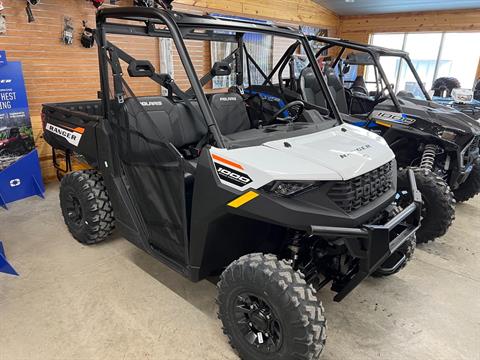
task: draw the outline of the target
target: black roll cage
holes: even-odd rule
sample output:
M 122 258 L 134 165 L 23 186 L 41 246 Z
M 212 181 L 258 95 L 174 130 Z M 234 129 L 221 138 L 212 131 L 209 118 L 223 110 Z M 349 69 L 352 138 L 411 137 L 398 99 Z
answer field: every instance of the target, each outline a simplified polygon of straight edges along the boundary
M 238 78 L 243 79 L 243 58 L 247 55 L 247 61 L 251 61 L 260 70 L 258 65 L 246 51 L 243 41 L 243 34 L 250 32 L 262 33 L 292 38 L 297 40 L 296 47 L 302 42 L 307 56 L 318 79 L 332 111 L 333 115 L 339 123 L 343 121 L 322 73 L 316 63 L 315 55 L 311 49 L 304 34 L 297 30 L 272 24 L 261 24 L 247 22 L 243 20 L 228 20 L 206 15 L 202 16 L 183 13 L 158 8 L 136 7 L 103 8 L 97 12 L 96 24 L 97 28 L 96 35 L 99 52 L 99 61 L 102 101 L 104 111 L 106 116 L 111 113 L 110 105 L 107 95 L 110 87 L 108 67 L 111 61 L 107 57 L 112 44 L 107 41 L 107 34 L 131 35 L 173 39 L 174 43 L 183 66 L 192 86 L 192 91 L 196 98 L 207 125 L 218 147 L 225 148 L 227 147 L 206 97 L 184 42 L 185 39 L 230 42 L 238 43 L 240 51 L 236 64 Z M 138 25 L 126 23 L 111 22 L 107 20 L 122 20 L 142 22 L 146 25 Z M 232 31 L 242 34 L 240 36 L 215 32 L 219 30 Z M 270 83 L 273 73 L 268 76 L 261 71 L 266 83 Z M 205 32 L 195 32 L 199 27 Z M 285 60 L 283 56 L 279 63 Z M 158 74 L 154 74 L 158 81 Z M 166 28 L 158 28 L 159 25 Z
M 374 63 L 375 69 L 375 76 L 378 83 L 378 74 L 386 85 L 391 99 L 393 102 L 398 112 L 402 112 L 402 108 L 397 96 L 393 90 L 380 61 L 380 56 L 397 57 L 403 59 L 407 64 L 409 68 L 412 72 L 419 86 L 427 101 L 433 101 L 424 86 L 407 52 L 399 50 L 385 48 L 377 46 L 363 44 L 346 40 L 326 37 L 312 36 L 307 36 L 308 40 L 320 42 L 326 44 L 315 55 L 316 59 L 326 51 L 334 47 L 339 47 L 340 51 L 331 64 L 333 68 L 339 63 L 344 53 L 347 49 L 354 50 L 366 53 L 370 55 Z

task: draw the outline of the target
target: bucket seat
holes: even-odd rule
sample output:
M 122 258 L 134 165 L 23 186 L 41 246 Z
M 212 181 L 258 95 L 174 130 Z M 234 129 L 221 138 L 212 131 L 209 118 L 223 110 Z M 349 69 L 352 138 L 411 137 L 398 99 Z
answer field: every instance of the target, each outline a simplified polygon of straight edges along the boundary
M 210 102 L 213 114 L 223 135 L 229 135 L 250 129 L 251 128 L 251 124 L 244 100 L 241 95 L 234 93 L 222 93 L 220 94 L 214 94 L 211 98 Z
M 368 90 L 366 86 L 366 83 L 363 76 L 362 75 L 358 75 L 354 81 L 350 89 L 353 93 L 357 93 L 368 96 Z
M 307 102 L 324 108 L 326 107 L 326 100 L 315 75 L 313 71 L 309 66 L 308 68 L 303 69 L 300 76 L 300 90 L 303 97 Z M 348 113 L 348 107 L 344 88 L 342 83 L 336 74 L 334 69 L 330 68 L 325 68 L 325 74 L 329 88 L 340 112 L 344 113 Z

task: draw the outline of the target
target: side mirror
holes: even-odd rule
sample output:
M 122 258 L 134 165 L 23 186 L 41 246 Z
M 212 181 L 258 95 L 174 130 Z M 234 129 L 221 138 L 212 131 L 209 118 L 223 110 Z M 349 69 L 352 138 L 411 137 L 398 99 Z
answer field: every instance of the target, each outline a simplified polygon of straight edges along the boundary
M 343 74 L 348 74 L 350 71 L 350 65 L 346 64 L 348 65 L 345 65 L 342 69 Z
M 218 76 L 228 76 L 230 75 L 232 71 L 230 66 L 228 63 L 224 62 L 216 62 L 213 66 L 211 70 L 211 75 L 215 77 Z
M 155 73 L 155 69 L 151 62 L 147 60 L 133 60 L 129 65 L 127 70 L 130 77 L 150 77 L 154 75 Z

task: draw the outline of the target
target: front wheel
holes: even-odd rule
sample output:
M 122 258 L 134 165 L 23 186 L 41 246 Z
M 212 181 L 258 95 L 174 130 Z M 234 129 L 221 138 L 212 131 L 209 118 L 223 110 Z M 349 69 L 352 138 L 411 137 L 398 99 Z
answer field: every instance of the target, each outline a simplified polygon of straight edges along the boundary
M 287 261 L 277 259 L 275 255 L 252 254 L 246 255 L 235 261 L 222 273 L 218 288 L 219 319 L 223 322 L 223 328 L 233 348 L 237 350 L 243 360 L 284 360 L 297 359 L 313 360 L 318 359 L 325 345 L 326 333 L 326 322 L 322 305 L 317 299 L 313 287 L 308 285 L 299 271 L 295 271 Z
M 439 176 L 429 170 L 418 168 L 410 168 L 414 172 L 417 188 L 421 192 L 423 201 L 422 212 L 422 220 L 421 225 L 416 234 L 417 243 L 426 243 L 444 235 L 452 224 L 455 217 L 455 198 L 448 184 Z M 407 169 L 400 169 L 398 176 L 398 191 L 407 190 L 410 188 Z
M 477 195 L 480 191 L 480 165 L 478 162 L 473 168 L 470 173 L 465 182 L 460 185 L 454 192 L 455 197 L 458 202 L 463 202 L 467 201 Z

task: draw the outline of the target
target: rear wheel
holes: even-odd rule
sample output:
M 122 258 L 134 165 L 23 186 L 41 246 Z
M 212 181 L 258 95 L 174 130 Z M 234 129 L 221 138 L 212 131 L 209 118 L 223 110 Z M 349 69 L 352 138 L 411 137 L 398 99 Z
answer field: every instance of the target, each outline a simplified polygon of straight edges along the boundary
M 98 243 L 106 239 L 112 232 L 114 228 L 114 216 L 112 207 L 101 175 L 95 170 L 84 170 L 66 174 L 62 179 L 60 189 L 60 202 L 64 220 L 69 230 L 75 239 L 84 244 L 93 244 Z
M 423 201 L 421 226 L 416 234 L 417 243 L 426 243 L 444 235 L 455 219 L 455 198 L 447 183 L 440 177 L 434 173 L 428 170 L 419 168 L 411 168 L 414 172 L 417 188 L 421 192 Z M 398 188 L 400 191 L 409 189 L 408 173 L 407 169 L 400 169 L 398 176 Z
M 314 288 L 307 284 L 299 271 L 295 271 L 285 260 L 279 260 L 273 255 L 251 254 L 246 255 L 235 261 L 223 272 L 218 287 L 219 293 L 217 302 L 219 306 L 219 317 L 223 324 L 224 333 L 228 336 L 230 343 L 238 352 L 241 358 L 247 360 L 263 360 L 318 359 L 325 344 L 326 334 L 326 322 L 322 305 L 316 298 Z
M 457 201 L 462 202 L 467 201 L 477 195 L 480 191 L 480 164 L 476 163 L 470 173 L 465 182 L 460 185 L 459 188 L 454 191 L 454 194 Z

